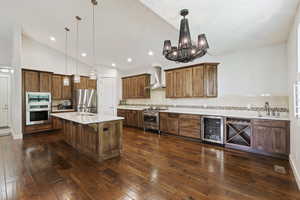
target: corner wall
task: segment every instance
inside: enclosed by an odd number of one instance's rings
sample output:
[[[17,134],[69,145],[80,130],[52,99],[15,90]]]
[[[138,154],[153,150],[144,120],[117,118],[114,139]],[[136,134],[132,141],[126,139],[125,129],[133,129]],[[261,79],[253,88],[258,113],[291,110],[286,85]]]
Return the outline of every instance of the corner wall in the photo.
[[[289,101],[291,128],[290,140],[291,148],[290,161],[299,189],[300,187],[300,134],[300,120],[295,118],[294,105],[294,95],[293,88],[294,84],[297,79],[297,71],[299,63],[298,52],[299,33],[298,27],[300,23],[300,8],[298,8],[294,23],[290,32],[287,44],[288,69],[288,81]]]

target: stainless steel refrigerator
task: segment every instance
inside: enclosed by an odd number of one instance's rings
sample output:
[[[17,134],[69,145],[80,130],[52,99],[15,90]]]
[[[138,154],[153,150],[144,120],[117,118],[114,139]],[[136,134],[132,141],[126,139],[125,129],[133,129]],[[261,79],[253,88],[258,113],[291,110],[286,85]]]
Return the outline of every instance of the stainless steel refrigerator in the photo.
[[[97,91],[95,90],[82,89],[78,89],[76,90],[75,101],[75,107],[77,112],[84,112],[97,113]]]

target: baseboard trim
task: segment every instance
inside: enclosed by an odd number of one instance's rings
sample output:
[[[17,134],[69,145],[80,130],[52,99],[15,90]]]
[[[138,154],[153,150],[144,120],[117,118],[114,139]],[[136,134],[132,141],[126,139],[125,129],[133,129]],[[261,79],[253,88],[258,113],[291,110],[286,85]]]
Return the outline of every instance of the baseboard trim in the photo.
[[[21,134],[16,134],[16,133],[12,127],[11,129],[11,133],[14,140],[23,139],[23,135]]]
[[[297,173],[297,169],[293,158],[291,154],[289,157],[289,161],[294,175],[299,191],[300,189],[300,177],[298,171]]]

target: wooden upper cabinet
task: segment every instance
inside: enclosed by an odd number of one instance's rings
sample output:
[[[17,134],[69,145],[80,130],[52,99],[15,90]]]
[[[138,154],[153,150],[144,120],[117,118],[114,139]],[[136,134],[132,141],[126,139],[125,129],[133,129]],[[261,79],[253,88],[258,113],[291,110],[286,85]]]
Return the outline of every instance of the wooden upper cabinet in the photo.
[[[204,68],[203,66],[199,66],[197,67],[193,67],[193,80],[192,78],[193,84],[192,82],[193,88],[193,97],[204,97]]]
[[[166,96],[167,98],[171,98],[175,97],[174,82],[174,71],[167,71],[166,74],[166,85],[167,83],[166,92]]]
[[[63,77],[60,75],[53,75],[52,78],[52,99],[57,100],[63,99],[62,98],[62,89]]]
[[[217,97],[218,93],[217,78],[218,80],[217,73],[217,66],[215,65],[205,65],[204,83],[205,91],[205,96],[208,97]]]
[[[218,63],[205,63],[201,64],[169,70],[166,70],[166,98],[181,98],[202,97],[217,97],[218,93],[217,76],[217,69]]]
[[[23,73],[23,80],[24,88],[25,92],[39,92],[40,90],[39,73],[39,72],[34,71],[30,71],[24,70]]]
[[[139,75],[128,77],[126,77],[122,78],[122,95],[123,99],[145,98],[150,98],[150,74],[141,74],[143,75]]]
[[[51,92],[52,90],[52,73],[42,72],[40,72],[39,75],[40,91],[41,92]]]
[[[87,89],[91,89],[96,90],[97,88],[97,80],[93,80],[89,79],[87,81]]]
[[[72,93],[71,80],[71,76],[63,76],[62,79],[68,78],[69,80],[69,84],[70,82],[69,86],[65,86],[63,83],[63,79],[62,82],[62,99],[66,100],[68,99],[72,99]]]

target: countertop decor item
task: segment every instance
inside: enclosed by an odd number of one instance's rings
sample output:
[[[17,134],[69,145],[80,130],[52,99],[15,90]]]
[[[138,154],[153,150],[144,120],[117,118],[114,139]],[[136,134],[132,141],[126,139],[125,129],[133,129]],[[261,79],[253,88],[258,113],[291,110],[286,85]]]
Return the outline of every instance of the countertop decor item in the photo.
[[[188,9],[185,9],[181,10],[180,15],[184,17],[181,19],[180,28],[180,33],[178,47],[174,46],[171,45],[171,41],[169,40],[164,40],[163,55],[164,55],[166,59],[177,62],[185,63],[190,62],[205,55],[206,54],[209,47],[205,34],[202,34],[198,35],[198,40],[197,45],[193,44],[192,43],[189,27],[188,19],[186,17],[189,13]]]

